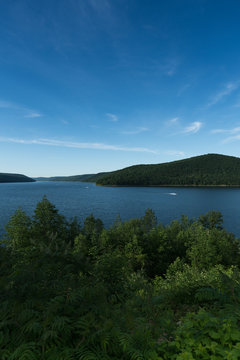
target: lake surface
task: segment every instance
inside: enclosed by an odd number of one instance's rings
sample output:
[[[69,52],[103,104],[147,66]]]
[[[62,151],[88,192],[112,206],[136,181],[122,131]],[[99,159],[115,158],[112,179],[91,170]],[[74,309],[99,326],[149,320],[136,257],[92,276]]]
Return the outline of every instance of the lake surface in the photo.
[[[150,208],[154,211],[159,223],[167,224],[175,219],[179,219],[182,214],[192,217],[196,217],[211,210],[220,210],[224,217],[224,227],[229,231],[240,237],[240,189],[236,188],[161,188],[156,187],[152,188],[148,187],[105,187],[97,186],[92,183],[70,182],[37,182],[33,183],[12,183],[0,184],[0,233],[2,233],[4,228],[12,214],[20,207],[29,215],[32,215],[37,203],[41,200],[44,195],[59,209],[59,212],[69,218],[76,216],[82,223],[86,216],[92,213],[95,217],[99,217],[104,223],[106,227],[111,226],[119,213],[122,220],[144,216],[146,209]]]

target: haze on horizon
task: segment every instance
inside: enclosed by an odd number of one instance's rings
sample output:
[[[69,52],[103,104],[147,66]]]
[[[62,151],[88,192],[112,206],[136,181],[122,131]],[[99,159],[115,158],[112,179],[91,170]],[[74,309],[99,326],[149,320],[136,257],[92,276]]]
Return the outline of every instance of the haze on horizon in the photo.
[[[0,87],[0,128],[1,172],[20,173],[33,177],[42,176],[72,175],[114,170],[141,163],[160,163],[208,153],[217,153],[240,157],[240,49],[239,45],[240,29],[239,21],[240,3],[234,0],[211,1],[201,0],[173,0],[169,2],[152,0],[84,0],[41,0],[11,0],[0,2]]]

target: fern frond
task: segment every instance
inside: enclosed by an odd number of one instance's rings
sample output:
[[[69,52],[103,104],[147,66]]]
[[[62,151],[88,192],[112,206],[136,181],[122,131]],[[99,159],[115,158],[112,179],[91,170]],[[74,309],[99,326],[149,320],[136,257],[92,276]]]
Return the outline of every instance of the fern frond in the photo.
[[[101,347],[105,353],[106,351],[107,353],[107,349],[108,349],[111,342],[111,334],[109,333],[105,333],[104,336],[101,337],[100,342]]]
[[[43,334],[41,338],[41,340],[45,343],[49,343],[49,341],[52,345],[52,343],[58,345],[60,345],[60,340],[57,332],[53,330],[46,330]]]
[[[200,302],[204,302],[215,301],[213,300],[223,303],[226,301],[226,296],[223,295],[218,289],[207,287],[203,288],[201,288],[196,291],[195,295],[195,299]]]
[[[129,347],[127,352],[129,356],[129,359],[132,360],[146,360],[143,355],[141,351],[131,347]]]
[[[8,349],[3,349],[5,350],[0,350],[0,359],[3,360],[9,360],[11,355],[10,350]]]
[[[52,329],[58,331],[62,331],[68,327],[71,322],[69,318],[65,316],[56,316],[53,321],[52,324]]]
[[[121,332],[119,332],[118,336],[117,334],[117,339],[123,351],[124,352],[125,352],[130,343],[129,335],[125,333]]]
[[[32,342],[28,343],[26,343],[19,346],[11,355],[9,359],[10,360],[39,360],[40,358],[40,352],[36,343]]]
[[[77,360],[98,360],[98,359],[95,353],[84,346],[80,348],[76,351]],[[104,360],[103,358],[102,360]]]
[[[71,304],[71,305],[80,300],[81,296],[78,291],[73,291],[72,289],[68,289],[66,297],[66,302],[67,304]]]
[[[20,313],[18,317],[18,318],[20,322],[24,322],[28,321],[33,318],[36,318],[38,316],[38,312],[30,308],[27,308],[20,312]]]
[[[87,319],[81,318],[77,320],[74,325],[75,328],[77,333],[80,333],[84,335],[84,334],[88,334],[90,330],[91,326],[91,324],[89,320]]]
[[[32,320],[34,321],[30,321],[25,324],[21,326],[21,331],[26,334],[39,335],[42,333],[42,327],[40,323],[36,321]]]
[[[75,350],[71,348],[64,348],[56,359],[59,360],[74,360],[76,359],[75,354]]]

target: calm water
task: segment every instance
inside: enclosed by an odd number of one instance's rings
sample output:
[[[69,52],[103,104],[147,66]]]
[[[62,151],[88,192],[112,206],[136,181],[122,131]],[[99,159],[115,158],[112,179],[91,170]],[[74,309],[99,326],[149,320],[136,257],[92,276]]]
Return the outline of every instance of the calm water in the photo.
[[[224,217],[224,222],[225,228],[240,237],[240,189],[234,188],[166,188],[126,187],[100,187],[90,183],[48,182],[37,182],[33,183],[14,183],[0,184],[0,232],[3,232],[4,226],[8,221],[11,215],[20,207],[25,210],[28,215],[32,215],[37,203],[46,195],[49,200],[54,203],[61,213],[68,218],[77,216],[81,222],[91,213],[95,216],[101,218],[107,228],[113,223],[117,215],[120,214],[122,220],[127,220],[131,218],[143,216],[147,208],[151,208],[155,213],[159,223],[167,224],[175,219],[179,219],[182,214],[192,217],[196,217],[210,210],[217,210],[221,211]]]

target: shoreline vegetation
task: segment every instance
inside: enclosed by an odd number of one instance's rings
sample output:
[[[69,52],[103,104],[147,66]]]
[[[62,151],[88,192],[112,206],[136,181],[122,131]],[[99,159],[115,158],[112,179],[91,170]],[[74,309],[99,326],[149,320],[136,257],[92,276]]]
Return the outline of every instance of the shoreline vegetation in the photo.
[[[0,173],[0,183],[7,183],[24,182],[35,182],[36,180],[21,174],[5,173]]]
[[[124,186],[163,187],[240,187],[240,158],[217,154],[207,154],[186,159],[165,163],[153,165],[137,165],[128,167],[120,170],[109,172],[103,172],[96,174],[75,175],[67,177],[36,178],[36,180],[61,181],[70,181],[93,182],[97,185],[108,186]]]
[[[141,185],[104,185],[97,183],[96,184],[97,186],[112,187],[161,187],[180,188],[184,188],[182,187],[189,188],[197,187],[200,188],[217,188],[221,187],[234,188],[240,188],[240,185],[227,185],[223,184],[215,185],[178,185]]]
[[[68,220],[58,212],[55,206],[45,197],[37,205],[32,217],[27,216],[21,208],[10,218],[0,245],[0,345],[0,358],[4,360],[16,359],[47,360],[59,359],[66,360],[185,360],[206,360],[210,359],[235,360],[240,358],[240,243],[238,238],[224,229],[222,214],[215,210],[192,220],[185,216],[166,225],[159,224],[152,210],[148,209],[143,217],[124,222],[118,217],[109,229],[105,229],[101,220],[90,214],[81,225],[76,218]]]

